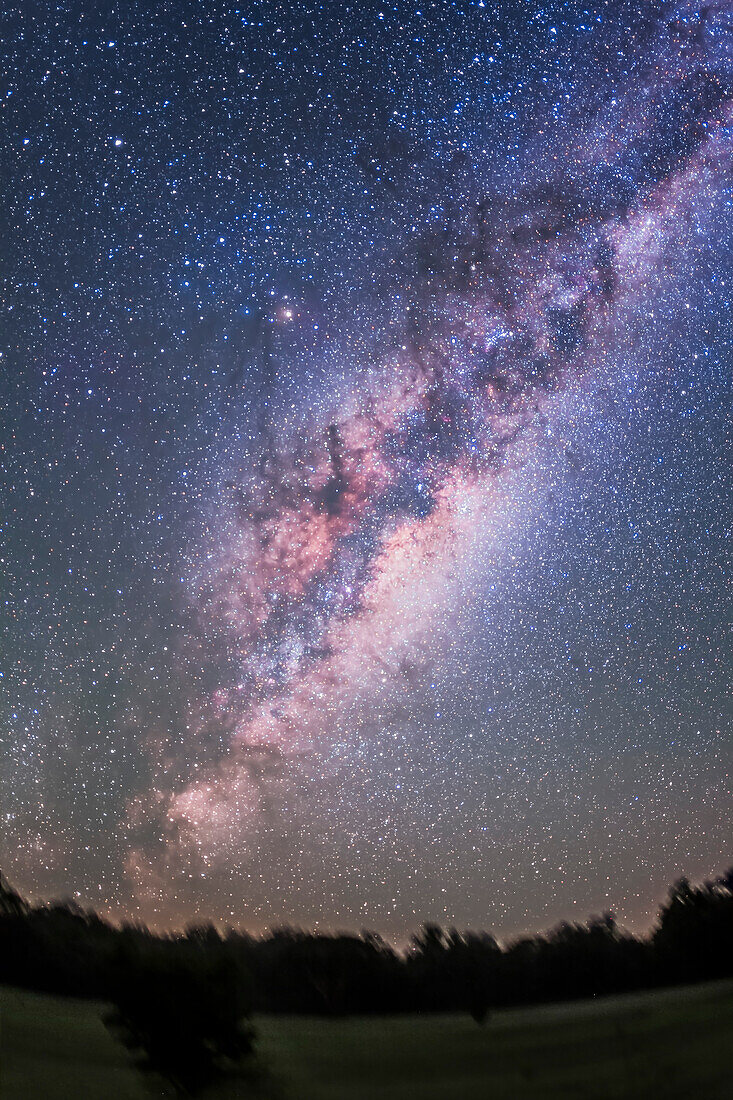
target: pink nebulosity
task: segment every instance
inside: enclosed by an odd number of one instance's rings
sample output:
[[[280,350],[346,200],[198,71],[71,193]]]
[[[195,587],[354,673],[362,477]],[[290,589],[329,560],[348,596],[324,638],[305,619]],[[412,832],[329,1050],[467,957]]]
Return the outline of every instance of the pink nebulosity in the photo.
[[[684,158],[625,207],[572,215],[563,187],[484,208],[447,251],[444,271],[427,273],[402,347],[341,420],[315,428],[307,440],[278,447],[267,441],[262,461],[247,485],[233,487],[237,525],[209,571],[198,612],[201,629],[222,632],[236,658],[236,677],[213,692],[203,707],[227,717],[227,749],[175,791],[157,791],[147,810],[163,839],[162,853],[149,857],[136,847],[127,867],[141,890],[180,864],[225,862],[255,839],[261,820],[290,787],[294,768],[328,770],[330,747],[372,723],[386,722],[410,692],[412,670],[431,660],[442,625],[456,601],[469,598],[476,541],[500,545],[512,517],[511,474],[538,444],[538,426],[571,387],[602,361],[616,328],[664,275],[665,258],[679,240],[692,207],[730,165],[730,108],[723,98]],[[644,135],[643,109],[635,102],[627,123],[634,134]],[[601,130],[598,147],[607,151],[618,138]]]

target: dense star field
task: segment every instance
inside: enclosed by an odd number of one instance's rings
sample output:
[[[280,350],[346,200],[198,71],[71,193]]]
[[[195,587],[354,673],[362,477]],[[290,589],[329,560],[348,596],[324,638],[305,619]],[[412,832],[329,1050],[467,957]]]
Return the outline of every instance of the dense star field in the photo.
[[[0,868],[31,897],[69,896],[104,913],[165,927],[204,917],[257,930],[275,923],[379,930],[398,939],[424,918],[510,934],[607,908],[632,927],[645,927],[661,890],[679,874],[708,875],[731,863],[730,558],[733,235],[733,5],[603,0],[391,3],[140,3],[127,5],[23,3],[3,15],[2,192],[3,607]]]

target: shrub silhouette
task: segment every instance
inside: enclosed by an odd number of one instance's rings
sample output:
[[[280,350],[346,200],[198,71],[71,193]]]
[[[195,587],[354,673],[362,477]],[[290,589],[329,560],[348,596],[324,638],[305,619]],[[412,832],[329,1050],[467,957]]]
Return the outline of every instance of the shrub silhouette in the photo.
[[[248,1021],[241,974],[225,959],[208,959],[199,951],[183,952],[178,945],[169,944],[145,958],[120,956],[112,993],[113,1009],[106,1019],[107,1026],[135,1056],[140,1069],[161,1074],[182,1094],[195,1094],[222,1075],[241,1070],[241,1060],[252,1054],[254,1032]]]

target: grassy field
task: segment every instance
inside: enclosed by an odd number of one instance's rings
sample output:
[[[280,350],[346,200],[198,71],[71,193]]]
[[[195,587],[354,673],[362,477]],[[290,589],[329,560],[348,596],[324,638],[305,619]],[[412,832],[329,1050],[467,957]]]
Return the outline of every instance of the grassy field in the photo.
[[[717,984],[575,1004],[497,1013],[482,1029],[466,1017],[450,1016],[336,1020],[267,1018],[258,1020],[260,1054],[273,1076],[257,1093],[285,1100],[613,1100],[731,1099],[733,1092],[733,982]],[[6,1100],[134,1100],[167,1095],[163,1088],[141,1079],[127,1064],[125,1052],[109,1037],[100,1019],[101,1006],[0,988],[0,1098]],[[244,1084],[234,1084],[215,1094],[222,1099],[252,1095]]]

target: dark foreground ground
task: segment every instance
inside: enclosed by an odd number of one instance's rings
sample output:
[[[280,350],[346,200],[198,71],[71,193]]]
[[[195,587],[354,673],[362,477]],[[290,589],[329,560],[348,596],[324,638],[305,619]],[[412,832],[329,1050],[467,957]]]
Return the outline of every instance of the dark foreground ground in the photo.
[[[548,1100],[719,1100],[733,1099],[733,982],[712,984],[596,1001],[496,1013],[483,1028],[467,1017],[453,1016],[334,1020],[303,1018],[260,1018],[257,1022],[261,1060],[273,1072],[253,1093],[250,1085],[235,1083],[211,1095],[223,1098],[255,1096],[291,1100]],[[37,995],[0,988],[0,1097],[4,1100],[133,1100],[169,1095],[151,1081],[145,1082],[128,1066],[125,1052],[108,1035],[100,1019],[101,1005]]]

